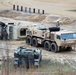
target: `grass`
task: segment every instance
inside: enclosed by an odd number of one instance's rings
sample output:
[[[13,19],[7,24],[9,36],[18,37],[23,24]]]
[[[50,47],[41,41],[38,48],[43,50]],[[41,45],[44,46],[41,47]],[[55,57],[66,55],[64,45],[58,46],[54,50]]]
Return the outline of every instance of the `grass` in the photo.
[[[2,66],[0,63],[0,69],[1,71],[1,66]]]
[[[13,75],[17,74],[15,75],[19,74],[17,75],[24,75],[22,74],[27,75],[25,74],[34,75],[76,75],[76,71],[75,73],[76,70],[67,64],[65,63],[66,64],[62,64],[56,61],[53,61],[49,59],[43,59],[42,62],[41,62],[39,67],[37,68],[33,66],[31,67],[30,68],[27,72],[26,67],[24,68],[25,67],[20,67],[16,69],[15,69],[13,65],[13,61],[11,58],[9,66],[10,68],[10,74],[13,73],[15,74]]]
[[[70,10],[68,11],[76,12],[76,8],[75,10]]]
[[[43,60],[40,65],[39,70],[39,72],[48,72],[49,74],[50,75],[50,74],[53,75],[53,74],[57,75],[58,74],[59,75],[65,75],[65,73],[69,73],[72,72],[70,73],[75,72],[75,69],[74,69],[67,64],[62,64],[58,62],[54,62],[50,60]],[[56,73],[56,74],[55,74],[55,73]]]

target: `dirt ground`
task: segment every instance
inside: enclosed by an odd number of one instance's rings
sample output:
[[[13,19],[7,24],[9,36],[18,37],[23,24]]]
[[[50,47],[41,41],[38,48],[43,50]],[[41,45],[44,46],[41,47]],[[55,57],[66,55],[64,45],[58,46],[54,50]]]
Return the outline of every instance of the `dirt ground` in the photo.
[[[58,21],[60,21],[62,25],[71,25],[70,29],[71,29],[75,28],[75,32],[76,30],[75,26],[76,22],[76,1],[74,0],[0,0],[0,17],[5,17],[14,19],[19,20],[30,21],[35,22],[39,22],[45,24],[45,23],[52,24],[50,23],[54,24]],[[38,69],[37,69],[33,67],[31,67],[27,72],[26,68],[20,68],[14,69],[13,65],[13,61],[9,61],[11,62],[9,63],[13,66],[9,66],[11,67],[10,70],[10,75],[37,75],[35,74],[40,75],[58,75],[56,74],[61,75],[76,75],[76,49],[74,49],[71,51],[64,51],[56,53],[53,53],[49,51],[47,51],[42,48],[38,47],[38,48],[42,50],[43,61],[41,63]],[[45,15],[39,14],[34,14],[24,13],[22,12],[12,11],[12,6],[13,4],[23,6],[29,8],[29,7],[33,8],[31,9],[36,8],[36,13],[38,9],[41,9],[41,12],[44,8],[45,12]],[[25,44],[25,41],[11,41],[9,47],[7,48],[10,48],[9,53],[9,55],[11,59],[13,58],[13,54],[15,50],[16,49],[20,46],[24,45],[24,46],[32,48],[35,48],[30,46],[29,46]],[[6,56],[6,52],[4,48],[6,48],[6,42],[3,42],[3,45],[2,42],[0,42],[1,43],[0,48],[0,58],[2,58],[2,55]],[[0,75],[2,75],[2,71],[1,70]],[[66,29],[69,29],[67,26]],[[3,75],[7,75],[5,74],[7,73],[3,74]],[[10,63],[12,62],[12,64]],[[1,65],[0,67],[1,69]],[[5,67],[4,68],[5,70]]]
[[[76,6],[76,1],[74,0],[66,0],[68,1],[60,0],[22,0],[24,1],[20,0],[19,1],[17,0],[0,0],[0,17],[12,18],[18,20],[30,21],[35,22],[39,22],[44,24],[46,23],[51,24],[53,24],[51,23],[56,24],[57,21],[61,21],[59,22],[63,25],[71,25],[69,24],[74,25],[76,24],[76,11],[75,13],[76,9],[75,10]],[[19,9],[22,4],[24,10],[25,10],[24,8],[27,7],[27,13],[23,12],[12,11],[13,5],[13,4],[18,5],[19,5]],[[30,6],[31,8],[31,12],[33,12],[33,8],[36,8],[36,14],[30,13],[28,13]],[[38,9],[40,9],[41,14],[43,9],[44,11],[45,9],[45,13],[44,15],[40,14],[37,14]]]
[[[76,75],[76,71],[75,73],[76,69],[76,51],[75,50],[69,51],[64,51],[56,53],[55,53],[48,51],[44,50],[44,48],[37,47],[37,48],[42,50],[42,62],[40,64],[39,68],[35,68],[34,66],[30,66],[30,69],[28,70],[27,71],[26,66],[17,68],[16,69],[13,65],[13,54],[16,49],[20,46],[24,46],[28,48],[28,47],[31,48],[36,48],[31,46],[30,46],[25,43],[25,41],[11,41],[7,43],[9,45],[6,45],[6,42],[4,41],[0,41],[1,43],[0,49],[1,48],[0,54],[0,58],[2,58],[2,55],[6,56],[6,49],[4,48],[8,48],[9,50],[10,62],[9,66],[10,68],[9,73],[10,71],[10,75],[37,75],[35,74],[40,75],[51,75],[49,74],[56,75],[67,75],[65,74],[70,75]],[[8,70],[5,69],[7,65],[4,66],[3,64],[4,68],[3,66],[3,75],[6,75],[6,71]]]
[[[13,19],[18,20],[26,21],[33,22],[37,22],[43,24],[56,24],[58,20],[60,23],[60,25],[75,25],[76,23],[76,19],[74,18],[72,18],[64,16],[57,15],[51,14],[46,14],[48,15],[44,14],[39,14],[27,13],[18,11],[8,10],[4,10],[0,12],[0,17],[4,17]]]
[[[21,7],[21,5],[25,7],[29,8],[29,7],[43,10],[44,9],[46,13],[53,14],[61,15],[66,16],[72,17],[76,18],[76,13],[72,11],[67,11],[70,10],[76,10],[76,1],[74,0],[66,0],[68,1],[62,0],[0,0],[0,10],[5,10],[12,9],[12,5],[15,4],[16,5],[20,5]]]

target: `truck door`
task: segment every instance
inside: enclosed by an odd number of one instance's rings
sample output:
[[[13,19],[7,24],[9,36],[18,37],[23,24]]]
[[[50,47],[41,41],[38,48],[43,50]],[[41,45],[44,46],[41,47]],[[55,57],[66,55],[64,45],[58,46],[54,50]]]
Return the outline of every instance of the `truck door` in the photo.
[[[60,35],[56,35],[56,39],[55,40],[58,46],[60,46],[61,42],[61,38]]]

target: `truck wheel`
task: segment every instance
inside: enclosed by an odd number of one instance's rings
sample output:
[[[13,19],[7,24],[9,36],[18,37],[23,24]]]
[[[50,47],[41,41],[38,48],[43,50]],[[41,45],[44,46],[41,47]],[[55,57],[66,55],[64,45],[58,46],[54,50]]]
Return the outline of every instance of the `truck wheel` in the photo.
[[[38,45],[37,39],[35,38],[33,38],[32,41],[32,46],[37,47]]]
[[[48,50],[49,52],[50,48],[50,42],[49,41],[45,41],[44,45],[44,49]]]
[[[31,45],[31,37],[29,35],[26,39],[26,43],[29,45]]]
[[[51,49],[51,51],[56,53],[58,51],[58,47],[57,47],[56,43],[51,43],[51,47],[50,45]]]

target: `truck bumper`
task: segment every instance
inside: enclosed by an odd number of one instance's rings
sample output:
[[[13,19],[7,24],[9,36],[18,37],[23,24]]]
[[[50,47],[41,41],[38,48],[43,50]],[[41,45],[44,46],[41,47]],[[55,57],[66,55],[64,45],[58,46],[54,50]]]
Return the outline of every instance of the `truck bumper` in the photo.
[[[67,46],[71,46],[76,44],[76,40],[72,40],[70,41],[62,41],[61,46],[65,46],[63,47]]]

